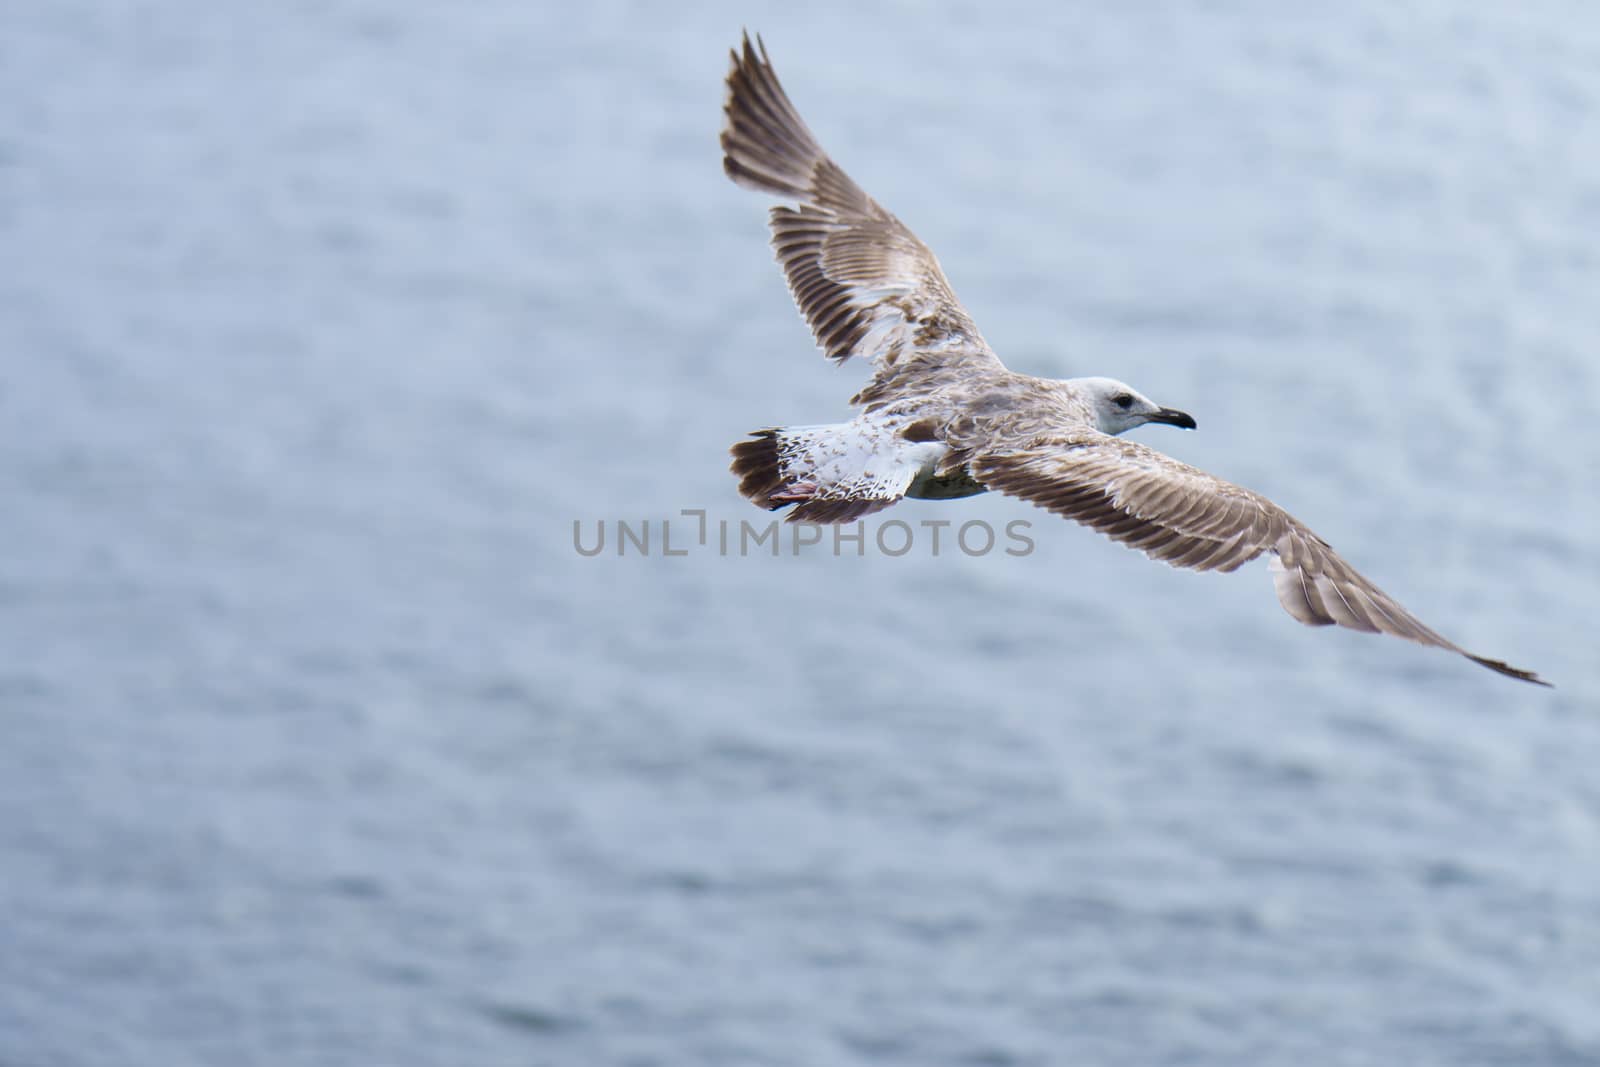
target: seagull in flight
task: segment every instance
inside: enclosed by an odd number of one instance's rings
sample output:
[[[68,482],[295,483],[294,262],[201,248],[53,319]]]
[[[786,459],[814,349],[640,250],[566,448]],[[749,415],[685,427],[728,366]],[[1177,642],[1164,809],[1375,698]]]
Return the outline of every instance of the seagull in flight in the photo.
[[[764,429],[731,448],[742,495],[772,511],[792,505],[791,522],[848,523],[907,498],[948,499],[994,490],[1030,502],[1176,567],[1230,572],[1266,553],[1279,602],[1303,624],[1385,633],[1456,653],[1512,679],[1548,686],[1532,672],[1468,652],[1422,623],[1352,567],[1315,533],[1270,500],[1118,435],[1149,422],[1195,429],[1191,415],[1159,404],[1122,382],[1102,377],[1045,380],[1004,367],[955,296],[934,255],[904,224],[861,189],[822,149],[783,90],[759,37],[754,45],[746,33],[727,76],[721,143],[725,173],[737,184],[788,200],[770,211],[772,243],[794,298],[827,358],[840,363],[857,356],[871,364],[871,378],[850,401],[860,412],[848,423]]]

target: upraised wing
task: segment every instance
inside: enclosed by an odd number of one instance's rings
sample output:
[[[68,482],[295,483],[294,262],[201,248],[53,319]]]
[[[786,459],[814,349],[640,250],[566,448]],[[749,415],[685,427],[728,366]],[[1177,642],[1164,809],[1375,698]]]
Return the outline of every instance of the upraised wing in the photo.
[[[726,174],[739,185],[798,201],[798,207],[775,207],[771,212],[772,242],[796,303],[827,356],[841,362],[855,355],[871,360],[875,377],[851,401],[872,408],[965,378],[975,369],[995,371],[1003,368],[952,291],[934,254],[901,222],[870,197],[821,149],[780,85],[763,46],[744,35],[741,52],[732,52],[721,137]]]
[[[1277,594],[1286,611],[1301,622],[1313,626],[1336,624],[1359,631],[1385,633],[1454,652],[1503,675],[1547,687],[1534,673],[1468,652],[1430,629],[1359,573],[1318,536],[1270,500],[1173,459],[1146,446],[1086,429],[1027,441],[1024,447],[993,446],[976,451],[969,462],[973,475],[987,487],[1020,498],[1095,529],[1154,558],[1185,569],[1232,571],[1268,551],[1275,555],[1270,565]]]

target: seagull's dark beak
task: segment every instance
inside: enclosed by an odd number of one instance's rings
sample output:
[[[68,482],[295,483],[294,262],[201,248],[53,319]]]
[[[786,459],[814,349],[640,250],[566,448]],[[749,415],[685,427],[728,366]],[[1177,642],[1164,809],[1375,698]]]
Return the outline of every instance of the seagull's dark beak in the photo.
[[[1172,425],[1184,429],[1195,429],[1197,424],[1191,416],[1184,412],[1168,408],[1163,408],[1149,417],[1149,421]]]

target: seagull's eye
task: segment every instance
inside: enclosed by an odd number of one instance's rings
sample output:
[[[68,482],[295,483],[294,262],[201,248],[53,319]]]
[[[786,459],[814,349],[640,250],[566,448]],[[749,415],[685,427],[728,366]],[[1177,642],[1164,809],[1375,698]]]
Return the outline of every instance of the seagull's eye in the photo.
[[[1120,409],[1127,410],[1132,406],[1133,400],[1131,395],[1125,393],[1116,395],[1112,400]]]

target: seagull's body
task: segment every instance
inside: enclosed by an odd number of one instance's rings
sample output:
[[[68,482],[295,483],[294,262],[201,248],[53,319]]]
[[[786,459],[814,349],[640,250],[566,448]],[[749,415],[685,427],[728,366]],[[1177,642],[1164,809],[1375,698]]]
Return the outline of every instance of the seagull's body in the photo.
[[[1387,633],[1455,652],[1509,677],[1546,685],[1533,673],[1469,653],[1427,627],[1357,572],[1309,529],[1265,498],[1117,435],[1150,421],[1195,428],[1188,414],[1158,405],[1125,384],[1107,378],[1043,379],[1010,371],[1001,363],[955,297],[934,255],[912,232],[856,185],[822,150],[782,89],[765,53],[745,38],[728,75],[722,143],[725,171],[735,182],[797,203],[771,210],[772,241],[797,303],[828,358],[841,362],[855,355],[871,361],[872,377],[850,402],[861,411],[850,423],[763,430],[732,448],[741,492],[758,505],[774,509],[795,504],[790,520],[829,523],[851,522],[908,496],[939,499],[996,490],[1034,503],[1178,567],[1228,572],[1268,552],[1277,594],[1286,611],[1302,623]]]

